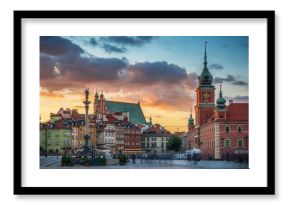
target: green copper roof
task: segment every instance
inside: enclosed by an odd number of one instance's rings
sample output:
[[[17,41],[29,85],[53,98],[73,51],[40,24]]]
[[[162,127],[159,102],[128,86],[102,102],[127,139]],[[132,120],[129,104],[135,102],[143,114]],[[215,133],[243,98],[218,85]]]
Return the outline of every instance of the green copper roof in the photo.
[[[226,103],[226,100],[222,97],[220,97],[218,98],[216,103],[222,105]]]
[[[205,66],[203,69],[203,70],[200,76],[199,75],[199,80],[200,84],[211,84],[213,79],[213,78],[207,67]]]
[[[140,104],[128,103],[124,102],[106,101],[106,105],[110,113],[117,112],[129,112],[129,121],[135,124],[146,124],[146,121],[142,110],[140,106]]]
[[[213,78],[207,67],[207,59],[206,48],[207,42],[205,42],[205,47],[204,62],[204,67],[200,76],[199,77],[199,84],[208,85],[210,85],[212,82]]]
[[[219,97],[216,102],[216,103],[220,105],[224,105],[226,102],[227,101],[223,98],[222,89],[222,81],[220,84],[220,88]]]

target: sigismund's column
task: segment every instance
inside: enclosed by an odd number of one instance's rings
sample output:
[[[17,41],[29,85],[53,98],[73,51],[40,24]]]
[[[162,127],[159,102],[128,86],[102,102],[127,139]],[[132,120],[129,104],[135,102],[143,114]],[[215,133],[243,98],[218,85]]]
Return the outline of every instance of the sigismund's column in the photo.
[[[89,145],[88,141],[90,137],[88,134],[88,114],[89,104],[91,103],[88,99],[89,94],[89,90],[87,88],[85,91],[85,101],[82,102],[85,104],[86,115],[85,113],[85,144],[84,151],[85,155],[87,154],[87,150]]]

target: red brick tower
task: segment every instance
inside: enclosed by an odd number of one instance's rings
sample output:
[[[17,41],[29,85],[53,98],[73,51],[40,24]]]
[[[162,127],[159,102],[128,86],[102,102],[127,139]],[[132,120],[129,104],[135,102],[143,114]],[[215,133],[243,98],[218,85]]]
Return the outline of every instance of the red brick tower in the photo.
[[[212,76],[207,67],[207,52],[206,48],[207,42],[205,42],[204,66],[204,67],[201,74],[198,79],[199,79],[199,84],[196,90],[196,103],[195,107],[196,119],[196,123],[197,127],[198,127],[204,123],[214,114],[215,108],[215,88],[212,84],[213,77]]]

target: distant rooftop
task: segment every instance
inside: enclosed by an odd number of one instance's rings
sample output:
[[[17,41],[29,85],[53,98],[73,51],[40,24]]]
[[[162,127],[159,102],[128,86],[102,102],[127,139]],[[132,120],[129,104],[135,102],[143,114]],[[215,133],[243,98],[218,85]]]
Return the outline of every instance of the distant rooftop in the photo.
[[[125,102],[109,101],[105,101],[105,102],[110,113],[121,112],[129,112],[129,121],[135,124],[146,124],[146,121],[142,110],[139,103],[129,103]]]

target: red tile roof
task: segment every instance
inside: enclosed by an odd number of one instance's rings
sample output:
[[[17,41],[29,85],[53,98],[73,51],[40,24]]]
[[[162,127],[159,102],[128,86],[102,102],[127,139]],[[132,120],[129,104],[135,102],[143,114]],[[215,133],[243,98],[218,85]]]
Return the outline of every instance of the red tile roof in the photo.
[[[106,120],[107,119],[109,123],[113,123],[116,119],[112,114],[107,114],[106,116]]]
[[[62,115],[60,114],[50,113],[50,116],[53,117],[62,117]]]
[[[159,124],[154,124],[154,125],[146,130],[146,132],[152,132],[153,131],[157,133],[158,134],[168,133],[169,135],[169,131],[168,131]]]
[[[232,103],[228,105],[227,110],[227,120],[225,121],[248,121],[249,119],[249,104],[247,103]]]
[[[74,114],[73,116],[72,114],[72,119],[77,120],[85,119],[85,114]]]
[[[215,113],[209,117],[205,123],[203,124],[209,124],[214,121],[219,120],[229,122],[244,122],[249,120],[248,115],[248,103],[232,103],[227,106],[226,119],[217,119]]]

